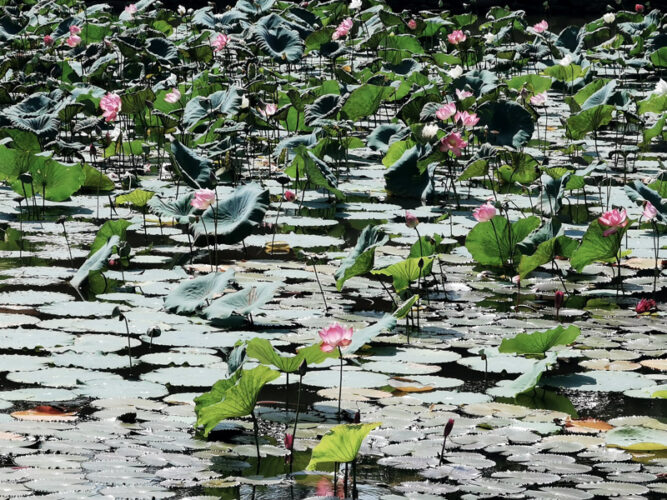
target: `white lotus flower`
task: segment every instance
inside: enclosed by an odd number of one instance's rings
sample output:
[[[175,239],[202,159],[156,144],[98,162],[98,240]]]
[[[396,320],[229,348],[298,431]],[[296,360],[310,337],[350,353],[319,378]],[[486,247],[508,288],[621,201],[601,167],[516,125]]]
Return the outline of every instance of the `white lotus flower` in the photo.
[[[667,81],[660,79],[658,83],[656,85],[654,92],[654,94],[663,95],[667,95]]]
[[[358,9],[362,7],[362,1],[360,0],[352,0],[349,5],[349,9],[352,10]]]
[[[437,132],[438,132],[439,128],[436,124],[429,123],[424,126],[422,130],[422,136],[426,139],[431,139],[436,136]]]
[[[572,54],[567,54],[559,61],[559,65],[566,67],[573,63],[573,59],[571,55]]]
[[[248,98],[244,95],[242,98],[240,106],[241,109],[245,109],[248,108],[250,103],[249,102]]]
[[[485,43],[489,44],[493,43],[495,39],[495,35],[492,33],[488,33],[484,35],[484,37]]]
[[[612,13],[606,13],[603,17],[603,21],[608,24],[610,24],[614,22],[615,20],[615,15]]]
[[[448,74],[452,79],[456,79],[460,77],[463,73],[463,68],[459,65],[457,65],[448,72]]]
[[[186,14],[186,8],[182,5],[178,5],[177,12],[178,14],[182,16]]]

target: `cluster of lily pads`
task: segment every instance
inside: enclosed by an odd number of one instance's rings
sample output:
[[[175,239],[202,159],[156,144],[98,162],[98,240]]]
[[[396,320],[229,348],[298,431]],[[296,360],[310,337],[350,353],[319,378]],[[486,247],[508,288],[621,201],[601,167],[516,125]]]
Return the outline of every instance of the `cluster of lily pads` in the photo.
[[[551,31],[548,19],[529,23],[524,12],[493,6],[485,16],[424,11],[395,13],[379,0],[287,2],[239,0],[232,8],[168,9],[155,0],[128,3],[122,12],[73,0],[37,0],[4,5],[0,30],[0,142],[2,303],[0,343],[8,360],[22,349],[45,349],[47,357],[8,364],[7,380],[19,386],[0,392],[1,410],[27,397],[42,403],[116,397],[161,398],[170,405],[194,402],[193,424],[199,438],[231,443],[229,448],[209,449],[191,463],[220,459],[220,476],[195,473],[211,491],[297,482],[312,489],[311,470],[324,470],[322,494],[373,496],[373,481],[357,487],[357,466],[407,469],[415,473],[391,491],[429,496],[453,493],[589,497],[614,491],[587,464],[555,458],[566,452],[613,461],[607,446],[646,452],[667,449],[665,421],[605,407],[605,419],[578,419],[584,400],[571,401],[561,393],[610,392],[641,403],[652,414],[665,397],[664,275],[660,239],[667,227],[667,174],[664,169],[667,110],[667,17],[660,9],[609,12],[584,24]],[[618,469],[626,494],[666,493],[655,472],[664,460],[652,455],[643,466]],[[479,472],[498,464],[488,458],[499,452],[518,462],[533,461],[530,477],[519,482],[511,471]],[[77,413],[43,406],[11,413],[15,419],[69,420]],[[98,400],[89,403],[120,420],[141,403]],[[190,431],[173,422],[186,418],[174,409],[151,407],[174,425],[165,434]],[[193,487],[186,470],[164,478],[164,488]],[[25,478],[8,474],[10,496],[23,494]],[[21,427],[0,428],[0,450],[14,449],[7,442]],[[145,496],[172,495],[146,480]],[[589,440],[568,439],[560,432],[596,434]],[[278,401],[260,400],[278,386]],[[92,362],[81,353],[97,353],[104,359]],[[527,492],[526,485],[558,485]],[[359,451],[379,461],[358,461]],[[28,384],[60,389],[41,392]],[[180,397],[173,387],[192,389]]]

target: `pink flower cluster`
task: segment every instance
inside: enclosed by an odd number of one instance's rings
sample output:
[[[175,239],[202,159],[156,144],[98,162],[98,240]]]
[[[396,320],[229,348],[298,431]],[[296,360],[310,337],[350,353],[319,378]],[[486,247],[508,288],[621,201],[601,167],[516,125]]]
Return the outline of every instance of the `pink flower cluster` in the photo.
[[[354,24],[351,18],[348,17],[340,23],[332,35],[332,40],[337,40],[348,35]]]
[[[100,107],[103,111],[103,116],[107,122],[116,120],[117,116],[121,109],[121,98],[116,94],[112,93],[108,93],[100,100]]]
[[[546,20],[543,20],[538,23],[535,24],[532,28],[535,33],[542,33],[547,30],[549,26]]]
[[[77,46],[81,43],[82,39],[78,34],[81,33],[81,28],[76,25],[71,25],[69,28],[70,35],[66,41],[67,45],[72,48]]]

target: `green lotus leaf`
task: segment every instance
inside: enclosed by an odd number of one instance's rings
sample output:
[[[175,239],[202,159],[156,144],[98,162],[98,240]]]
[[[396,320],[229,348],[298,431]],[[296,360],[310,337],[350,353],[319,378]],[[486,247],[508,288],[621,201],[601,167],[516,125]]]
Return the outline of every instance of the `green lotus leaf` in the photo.
[[[28,168],[22,171],[32,174],[32,184],[23,183],[17,178],[12,180],[11,185],[12,189],[19,194],[29,197],[33,196],[33,189],[35,195],[39,195],[51,201],[64,201],[80,189],[85,180],[85,175],[81,166],[77,165],[68,166],[44,156],[28,155],[23,157],[23,161],[27,162]]]
[[[571,325],[565,328],[561,325],[559,325],[552,329],[544,331],[540,331],[529,334],[521,333],[511,338],[503,339],[498,349],[502,353],[533,354],[544,354],[552,347],[558,345],[569,345],[582,333],[578,327]]]
[[[224,320],[235,314],[243,316],[256,313],[268,302],[273,299],[276,291],[284,285],[278,281],[277,283],[263,283],[248,285],[241,290],[237,292],[230,293],[212,301],[202,312],[209,319]]]
[[[561,235],[542,242],[538,245],[534,252],[530,254],[523,254],[519,263],[518,270],[519,275],[523,278],[535,269],[553,260],[557,257],[561,257],[570,258],[578,246],[578,241],[567,236]]]
[[[97,232],[88,255],[88,257],[92,257],[98,250],[105,246],[107,242],[114,236],[119,237],[119,241],[126,241],[126,231],[128,227],[132,225],[130,222],[123,219],[117,219],[115,220],[108,220],[101,226]]]
[[[433,259],[428,257],[421,258],[417,257],[413,257],[381,269],[372,271],[372,274],[391,276],[393,280],[393,285],[396,292],[400,294],[407,289],[411,283],[417,281],[421,277],[427,276],[426,271],[431,269]],[[420,259],[424,265],[420,268],[419,265]]]
[[[78,289],[83,282],[88,278],[90,272],[99,270],[106,266],[109,257],[113,252],[115,247],[120,243],[120,238],[116,235],[112,235],[105,244],[85,261],[70,281],[70,283],[73,287]]]
[[[583,237],[580,245],[574,252],[570,260],[571,267],[579,272],[587,265],[597,261],[606,261],[616,259],[620,250],[623,237],[632,221],[628,219],[628,223],[626,227],[620,229],[616,232],[605,237],[603,234],[606,229],[596,220],[592,221]]]
[[[413,146],[403,152],[402,156],[389,168],[385,174],[385,188],[390,195],[399,197],[414,198],[425,200],[430,199],[434,193],[434,181],[433,176],[437,165],[435,162],[431,164],[425,169],[421,170],[418,165],[421,148],[420,146]]]
[[[223,273],[219,272],[212,272],[196,278],[184,280],[165,297],[165,309],[179,313],[191,313],[204,306],[216,295],[221,294],[227,287],[229,282],[233,280],[235,273],[233,269],[229,269]]]
[[[540,225],[540,219],[534,215],[520,219],[509,226],[505,217],[495,216],[492,220],[478,223],[467,236],[465,246],[477,262],[483,265],[500,267],[505,265],[512,255],[516,266],[521,256],[518,244]]]
[[[111,191],[116,188],[114,182],[107,176],[99,170],[86,163],[83,165],[84,181],[81,187],[84,189],[95,191]]]
[[[326,94],[319,97],[310,105],[305,105],[305,123],[309,126],[313,126],[318,124],[318,120],[335,117],[340,109],[342,104],[340,95],[334,94]]]
[[[363,441],[370,432],[382,424],[378,422],[366,424],[342,424],[332,428],[313,449],[310,461],[305,470],[315,470],[320,463],[347,463],[355,460]]]
[[[391,145],[406,138],[410,133],[410,129],[400,124],[382,124],[374,129],[369,135],[367,141],[368,147],[376,150],[382,153],[386,153]],[[391,165],[385,163],[386,167]]]
[[[207,234],[211,237],[217,236],[218,241],[230,245],[239,243],[253,232],[262,222],[269,205],[269,189],[263,189],[257,184],[252,183],[236,188],[233,193],[224,197],[224,199],[206,209],[196,222],[191,225],[197,239]]]
[[[151,38],[146,41],[146,52],[156,58],[161,63],[167,65],[177,64],[179,59],[178,56],[178,51],[176,45],[172,42],[164,38]]]
[[[196,427],[204,426],[204,436],[208,435],[219,422],[228,419],[250,415],[254,410],[260,392],[264,385],[279,377],[279,372],[262,365],[249,370],[238,370],[228,379],[223,379],[215,383],[210,391],[195,398],[195,412],[197,416]]]
[[[280,26],[275,29],[270,30],[262,26],[256,25],[253,31],[254,36],[262,50],[274,59],[277,63],[292,63],[298,61],[302,58],[304,50],[304,45],[297,31],[290,29],[285,26]]]
[[[539,361],[532,366],[528,371],[521,375],[517,379],[510,381],[502,381],[495,387],[488,390],[487,393],[495,397],[513,398],[525,392],[533,390],[540,380],[543,374],[547,369],[551,365],[557,362],[557,354],[553,352],[549,352],[544,359]]]
[[[611,121],[615,107],[611,105],[598,105],[587,109],[569,117],[566,122],[566,132],[569,138],[576,140],[582,139],[590,132],[597,130]]]
[[[511,146],[517,149],[523,148],[528,142],[532,136],[534,129],[534,125],[532,117],[529,112],[517,103],[506,101],[490,101],[481,106],[478,111],[480,119],[479,125],[483,127],[487,126],[489,130],[488,137],[488,142],[493,145],[504,146]]]
[[[373,268],[375,252],[376,248],[387,243],[389,237],[382,234],[378,227],[372,226],[367,226],[360,235],[355,246],[341,263],[335,274],[336,282],[336,286],[339,291],[343,288],[344,282],[355,276],[359,276],[368,272]]]
[[[387,91],[388,90],[393,90],[388,87],[374,85],[368,84],[364,84],[352,91],[342,107],[341,112],[342,119],[347,119],[355,122],[361,119],[372,115],[378,110]]]
[[[175,161],[174,165],[178,174],[182,177],[183,181],[191,187],[196,189],[213,187],[213,182],[212,178],[213,170],[213,165],[212,161],[199,155],[193,150],[185,146],[180,141],[176,140],[171,143],[171,152]]]
[[[153,213],[162,218],[174,218],[178,224],[185,224],[189,223],[189,215],[195,211],[194,207],[192,207],[191,202],[194,197],[194,192],[190,192],[172,201],[166,201],[158,195],[151,197],[147,204]]]
[[[136,208],[142,208],[146,206],[151,198],[156,194],[151,191],[147,191],[140,189],[136,189],[131,192],[127,194],[117,196],[115,200],[116,205],[130,204]]]

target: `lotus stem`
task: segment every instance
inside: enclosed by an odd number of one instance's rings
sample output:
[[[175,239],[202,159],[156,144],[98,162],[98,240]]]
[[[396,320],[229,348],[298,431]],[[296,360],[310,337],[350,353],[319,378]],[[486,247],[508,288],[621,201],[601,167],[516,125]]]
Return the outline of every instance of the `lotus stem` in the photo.
[[[313,267],[317,283],[321,293],[323,300],[325,308],[325,313],[328,313],[328,306],[323,288],[320,281],[316,266],[314,261],[315,260],[311,258],[311,264]]]
[[[261,457],[260,450],[258,433],[259,429],[258,428],[258,422],[254,412],[252,410],[251,415],[253,423],[253,429],[255,440],[257,458],[256,473],[259,474]]]
[[[338,421],[341,422],[341,406],[342,394],[343,372],[343,355],[340,346],[338,348],[340,363],[339,387],[338,404]]]

